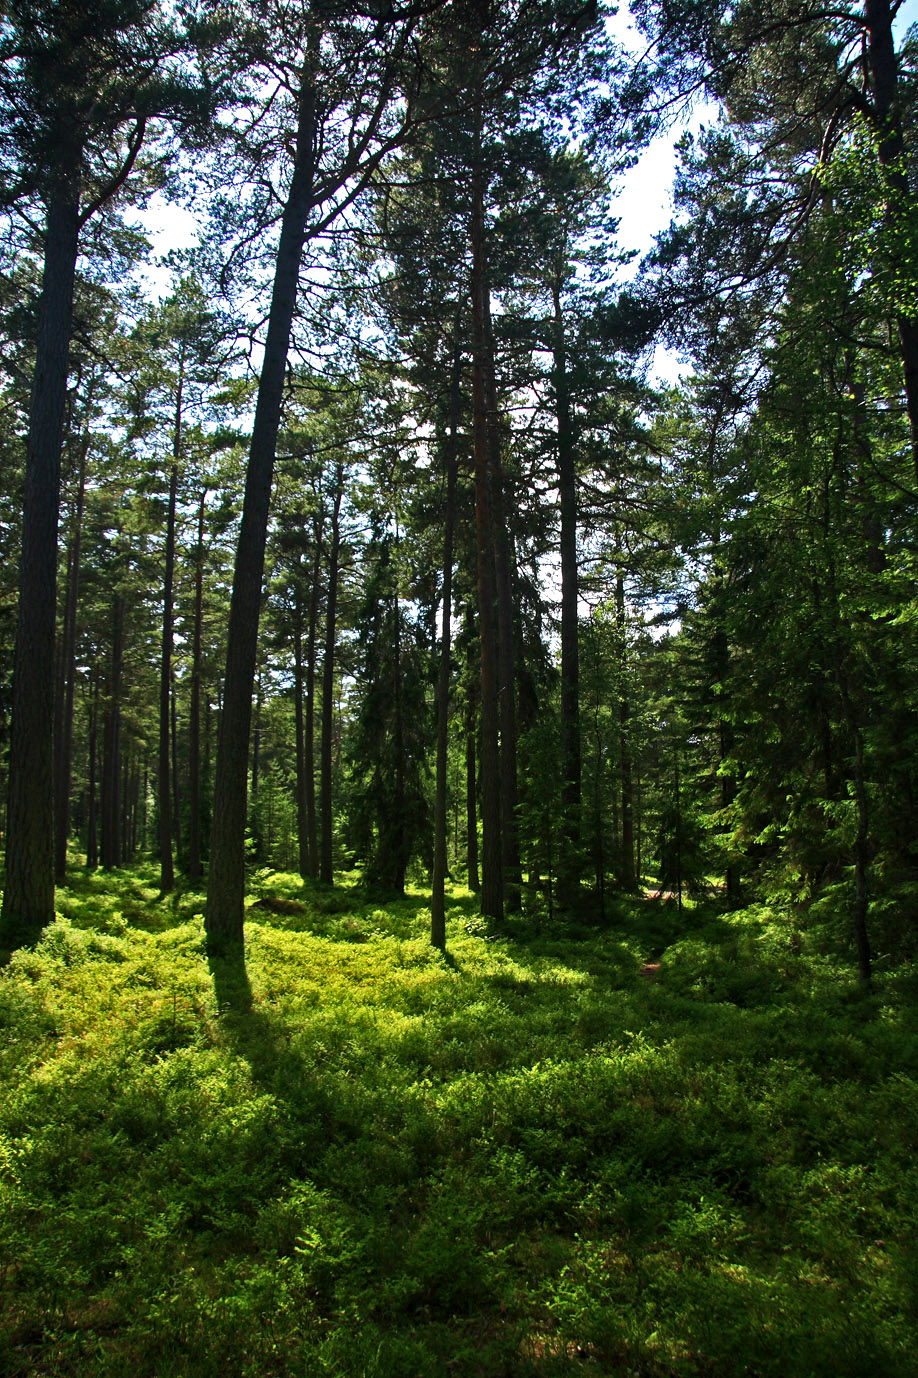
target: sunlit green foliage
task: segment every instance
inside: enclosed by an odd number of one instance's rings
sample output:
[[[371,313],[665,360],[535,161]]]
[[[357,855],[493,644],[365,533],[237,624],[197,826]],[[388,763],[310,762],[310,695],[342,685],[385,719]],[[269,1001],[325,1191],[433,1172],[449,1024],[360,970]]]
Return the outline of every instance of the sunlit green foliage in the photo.
[[[908,1373],[916,1335],[908,1318],[918,1275],[915,1145],[918,1125],[917,971],[890,965],[867,996],[853,991],[844,917],[809,914],[807,931],[763,908],[736,917],[634,899],[611,928],[586,936],[519,923],[496,939],[476,916],[464,891],[451,895],[446,957],[428,945],[426,898],[416,894],[382,909],[342,883],[335,891],[305,887],[296,876],[258,872],[247,916],[247,969],[206,965],[198,893],[158,901],[153,871],[93,879],[59,894],[61,917],[34,951],[17,952],[0,979],[0,1220],[3,1304],[0,1367],[9,1375],[391,1375],[706,1375],[897,1375]]]

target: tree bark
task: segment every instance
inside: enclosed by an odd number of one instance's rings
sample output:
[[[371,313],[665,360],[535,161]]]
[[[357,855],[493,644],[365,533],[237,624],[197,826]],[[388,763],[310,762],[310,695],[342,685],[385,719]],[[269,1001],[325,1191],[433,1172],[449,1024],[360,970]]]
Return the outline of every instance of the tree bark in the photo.
[[[301,78],[293,176],[283,213],[268,328],[249,454],[242,520],[234,572],[218,750],[205,927],[210,952],[241,946],[244,936],[245,844],[248,749],[269,506],[286,371],[286,363],[308,215],[312,206],[316,131],[316,102],[312,71],[308,65],[316,50],[319,35],[313,34]]]
[[[124,601],[121,593],[115,592],[112,606],[112,640],[110,666],[103,723],[103,755],[101,789],[101,834],[100,857],[102,867],[107,870],[120,866],[122,861],[121,814],[120,788],[121,784],[121,694],[123,663],[124,625]]]
[[[188,875],[193,882],[199,881],[202,873],[201,836],[201,685],[202,667],[204,527],[206,488],[199,497],[197,541],[195,564],[195,589],[190,706],[189,713],[189,800],[190,810]]]
[[[616,617],[619,642],[620,666],[619,715],[619,736],[621,783],[621,883],[626,890],[633,890],[635,886],[634,832],[633,809],[633,778],[630,733],[630,703],[627,684],[627,652],[623,571],[619,567],[616,577]]]
[[[906,236],[916,211],[915,202],[910,190],[906,165],[901,104],[899,98],[898,65],[892,28],[893,11],[889,0],[865,0],[864,14],[867,37],[867,59],[873,95],[872,111],[878,139],[878,156],[889,194],[887,202],[887,221],[893,232]],[[918,481],[918,320],[899,310],[896,317],[914,469]]]
[[[468,887],[474,895],[480,891],[477,800],[478,790],[478,736],[474,668],[474,644],[470,634],[468,646],[468,680],[466,714],[466,826]],[[468,616],[469,627],[471,632],[471,612]]]
[[[857,825],[854,850],[855,860],[855,896],[853,922],[860,980],[867,985],[871,979],[871,953],[867,928],[868,903],[869,899],[867,881],[869,824],[868,803],[865,783],[863,734],[859,727],[854,727],[855,759],[854,781],[857,812]]]
[[[90,442],[88,419],[80,450],[77,494],[73,519],[73,529],[68,558],[68,571],[61,645],[61,684],[56,713],[55,736],[55,871],[57,883],[62,885],[66,881],[67,849],[71,819],[70,815],[72,780],[73,725],[76,676],[76,630],[78,606],[83,513],[85,498],[86,466]]]
[[[305,685],[303,654],[303,618],[299,582],[294,587],[295,616],[294,635],[294,712],[295,734],[295,797],[297,824],[297,852],[299,873],[303,879],[309,877],[308,827],[305,770],[305,738],[304,707]]]
[[[394,721],[396,756],[395,808],[396,822],[394,833],[394,888],[399,895],[403,895],[408,861],[405,813],[405,773],[406,755],[402,691],[401,646],[402,627],[400,613],[400,599],[396,575],[396,581],[394,597],[395,639],[395,672],[393,690],[395,716]],[[396,548],[399,542],[398,528],[396,528]]]
[[[558,868],[562,902],[569,907],[575,896],[579,881],[579,854],[581,823],[581,750],[579,708],[579,650],[576,474],[570,401],[567,374],[567,356],[559,283],[556,278],[552,288],[553,308],[553,368],[552,377],[555,399],[560,517],[561,604],[561,700],[560,709],[562,818],[561,847]]]
[[[593,785],[593,799],[592,803],[594,823],[594,863],[597,892],[600,898],[601,914],[605,914],[606,864],[604,837],[604,816],[602,782],[604,753],[604,745],[600,720],[598,703],[593,710],[593,729],[595,740],[595,765]]]
[[[472,207],[471,212],[473,357],[472,370],[473,440],[480,654],[481,712],[481,803],[482,825],[481,913],[497,921],[503,918],[501,783],[498,698],[498,660],[495,597],[494,527],[492,504],[494,477],[487,411],[486,370],[486,315],[488,288],[485,250],[482,172],[477,162],[472,171]]]
[[[342,499],[344,475],[343,464],[339,463],[336,468],[335,491],[332,512],[323,673],[320,763],[321,852],[320,861],[320,879],[327,884],[334,884],[333,847],[333,810],[332,787],[333,761],[334,681],[340,542],[340,511]]]
[[[857,818],[854,846],[855,886],[853,913],[853,925],[860,982],[869,986],[872,974],[872,959],[867,926],[869,903],[868,881],[869,847],[869,810],[865,772],[863,731],[851,699],[840,646],[837,639],[833,647],[835,678],[845,717],[855,748],[853,781]]]
[[[315,544],[310,595],[305,674],[304,773],[307,837],[307,874],[314,879],[319,873],[318,825],[315,780],[315,706],[316,650],[319,601],[319,579],[321,560],[321,519],[317,517],[314,521]]]
[[[61,455],[78,239],[81,148],[70,148],[64,171],[51,190],[47,213],[44,263],[28,432],[16,651],[14,668],[7,814],[6,877],[0,921],[0,947],[11,948],[34,942],[54,917],[54,773],[53,750],[57,545]]]
[[[506,909],[514,914],[521,910],[522,867],[519,841],[515,645],[511,544],[507,528],[497,433],[496,392],[493,388],[493,351],[489,349],[492,405],[488,406],[489,422],[494,450],[493,471],[495,478],[493,507],[495,534],[495,576],[497,595],[498,661],[499,678],[502,857]]]
[[[178,767],[178,752],[179,730],[177,695],[174,671],[173,670],[171,686],[171,740],[172,796],[173,836],[177,855],[182,855],[181,801],[180,778]]]
[[[638,766],[635,779],[635,823],[636,845],[636,880],[639,886],[643,886],[642,827],[642,799],[640,766]]]
[[[680,770],[678,749],[676,747],[674,757],[674,795],[675,817],[675,847],[676,881],[678,911],[681,915],[683,907],[682,848],[682,815]]]
[[[123,839],[122,858],[124,864],[128,865],[133,862],[136,850],[136,829],[139,798],[139,792],[137,772],[137,750],[136,743],[131,742],[124,758],[122,772],[122,814],[121,835]]]
[[[261,811],[259,797],[261,778],[261,725],[263,697],[262,692],[262,671],[259,667],[255,704],[254,730],[252,736],[251,790],[250,794],[251,802],[249,823],[254,861],[259,865],[264,863],[264,853]]]
[[[146,853],[147,847],[147,811],[148,789],[148,777],[149,763],[145,754],[144,759],[143,777],[141,799],[141,850]]]
[[[507,522],[501,454],[500,425],[495,372],[494,344],[487,265],[487,247],[484,237],[484,218],[482,213],[482,242],[483,288],[481,292],[481,343],[494,556],[497,627],[497,654],[500,736],[501,842],[505,907],[510,912],[515,913],[521,910],[522,867],[519,842],[515,646],[511,545]]]
[[[88,870],[95,869],[99,865],[98,838],[97,781],[99,694],[98,670],[93,668],[91,680],[91,694],[89,710],[88,753],[88,805],[86,866]]]
[[[461,349],[458,312],[455,327],[450,397],[449,432],[446,445],[446,470],[447,484],[443,560],[442,627],[437,692],[437,742],[434,841],[431,910],[431,941],[434,946],[445,950],[446,940],[445,915],[445,880],[447,868],[447,786],[449,686],[450,679],[453,554],[457,479],[457,456],[461,377]]]
[[[119,763],[118,796],[119,804],[118,835],[120,839],[120,855],[118,864],[129,865],[131,860],[130,834],[130,780],[131,746],[129,742],[126,752],[122,750],[120,754]]]
[[[158,795],[160,870],[160,890],[164,895],[174,889],[174,870],[172,846],[172,816],[170,767],[171,713],[175,537],[178,473],[178,461],[181,448],[184,341],[181,348],[173,437],[173,460],[170,468],[163,590],[162,644],[160,666],[158,772]]]

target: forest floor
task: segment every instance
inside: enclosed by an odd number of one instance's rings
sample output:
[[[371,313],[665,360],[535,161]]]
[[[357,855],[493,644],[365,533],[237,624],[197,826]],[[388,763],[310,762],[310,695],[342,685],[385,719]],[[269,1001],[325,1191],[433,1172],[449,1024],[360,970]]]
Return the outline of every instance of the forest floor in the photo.
[[[73,1375],[101,1378],[442,1378],[737,1378],[912,1378],[918,1360],[918,965],[885,965],[870,994],[858,991],[839,922],[799,932],[791,919],[757,908],[734,914],[643,899],[623,904],[602,930],[517,920],[491,933],[464,891],[451,895],[446,956],[429,947],[427,895],[376,904],[345,880],[334,890],[308,889],[294,876],[260,873],[253,880],[245,966],[208,965],[202,944],[202,894],[160,899],[152,869],[85,878],[59,893],[60,918],[35,950],[16,953],[0,977],[0,1371],[10,1378]]]

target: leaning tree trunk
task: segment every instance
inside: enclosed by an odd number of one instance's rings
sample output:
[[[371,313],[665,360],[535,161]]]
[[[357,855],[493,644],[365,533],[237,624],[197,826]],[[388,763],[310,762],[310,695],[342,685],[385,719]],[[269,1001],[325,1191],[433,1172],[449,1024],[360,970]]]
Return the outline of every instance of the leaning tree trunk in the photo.
[[[457,480],[457,451],[461,377],[461,350],[459,338],[459,323],[457,318],[455,333],[450,398],[450,421],[446,449],[447,493],[445,519],[443,561],[442,627],[437,693],[437,738],[436,783],[431,911],[431,942],[435,946],[444,950],[446,941],[445,918],[445,880],[447,865],[447,800],[448,720],[450,666],[453,556]]]
[[[316,102],[311,70],[304,66],[300,90],[294,168],[282,219],[268,328],[251,439],[240,535],[237,548],[229,622],[226,667],[217,758],[205,928],[211,952],[242,945],[244,916],[246,804],[249,736],[269,506],[286,371],[287,356],[308,215],[312,206],[316,125]]]
[[[54,775],[53,748],[57,546],[60,470],[78,235],[81,148],[72,149],[67,172],[58,178],[50,194],[47,214],[44,263],[27,447],[17,634],[13,684],[11,739],[8,781],[6,876],[0,920],[0,946],[11,949],[37,940],[43,928],[54,919]]]
[[[339,463],[336,470],[336,484],[332,514],[331,547],[330,545],[323,673],[320,762],[320,829],[321,835],[320,878],[324,883],[333,884],[334,872],[332,775],[333,767],[334,680],[340,539],[340,514],[344,475],[343,465]]]

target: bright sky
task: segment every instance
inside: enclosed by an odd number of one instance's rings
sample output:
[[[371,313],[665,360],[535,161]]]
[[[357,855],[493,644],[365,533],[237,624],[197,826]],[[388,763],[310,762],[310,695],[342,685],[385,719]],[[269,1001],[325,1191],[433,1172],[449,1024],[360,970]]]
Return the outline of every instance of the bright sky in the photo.
[[[642,252],[649,248],[653,235],[668,226],[671,212],[671,194],[675,162],[674,147],[684,128],[698,129],[704,118],[713,119],[714,107],[704,107],[696,111],[690,122],[655,140],[634,169],[625,176],[616,203],[616,211],[621,217],[619,240],[622,248]],[[195,240],[197,228],[196,218],[186,210],[156,198],[142,220],[153,241],[156,254],[160,255],[189,246]],[[643,43],[631,22],[627,4],[623,4],[607,26],[616,39],[638,49]],[[165,270],[152,268],[144,275],[154,291],[168,291],[169,275]],[[908,0],[909,6],[918,12],[918,0]]]
[[[716,116],[716,106],[705,104],[697,107],[687,122],[655,140],[631,171],[624,177],[622,189],[616,201],[616,210],[620,217],[619,238],[622,248],[645,252],[649,247],[654,234],[668,227],[672,211],[672,189],[675,167],[675,144],[687,128],[695,131],[703,124],[710,124]],[[608,25],[610,32],[620,41],[636,48],[643,44],[631,21],[627,4],[622,4],[614,19]],[[904,0],[894,23],[894,32],[899,43],[910,26],[918,23],[918,0]]]
[[[716,115],[715,106],[702,104],[695,108],[687,121],[654,140],[633,169],[623,177],[615,208],[620,217],[619,242],[623,249],[644,252],[649,248],[654,235],[668,226],[672,212],[672,190],[675,168],[675,146],[685,129],[697,130],[702,124],[712,122]],[[160,201],[153,204],[143,219],[158,256],[195,242],[196,218],[180,207],[167,205]],[[637,49],[643,44],[631,21],[628,5],[624,3],[607,25],[615,38]],[[912,24],[918,24],[918,0],[903,0],[893,27],[899,42]],[[660,350],[655,361],[655,371],[662,379],[675,381],[678,371],[676,360],[670,352]],[[154,292],[163,293],[168,289],[170,275],[165,269],[152,268],[144,275]]]

